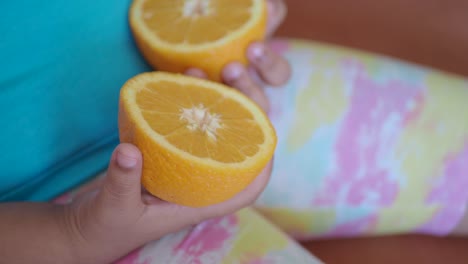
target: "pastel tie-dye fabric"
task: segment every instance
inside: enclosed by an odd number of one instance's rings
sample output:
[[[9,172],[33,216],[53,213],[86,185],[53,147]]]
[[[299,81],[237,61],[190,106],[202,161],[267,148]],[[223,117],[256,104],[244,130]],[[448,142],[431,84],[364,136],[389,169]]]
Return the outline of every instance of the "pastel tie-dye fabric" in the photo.
[[[367,53],[309,42],[279,40],[272,44],[274,48],[285,55],[292,64],[293,74],[291,81],[283,88],[267,90],[272,106],[270,115],[279,135],[275,166],[270,184],[258,201],[257,209],[288,233],[300,238],[340,236],[350,236],[404,232],[423,232],[440,235],[448,234],[464,215],[468,193],[468,82],[459,77]]]
[[[337,47],[295,40],[275,40],[271,46],[290,60],[294,74],[286,87],[266,89],[272,105],[270,116],[277,130],[279,141],[271,181],[253,209],[245,209],[233,215],[205,222],[192,229],[185,230],[149,244],[120,260],[119,264],[180,263],[319,263],[315,259],[284,233],[300,239],[336,236],[340,237],[407,232],[419,232],[441,235],[449,233],[463,217],[468,197],[468,133],[468,82],[459,77],[375,55]],[[79,190],[56,199],[60,203],[69,202]],[[81,191],[94,187],[86,186]]]

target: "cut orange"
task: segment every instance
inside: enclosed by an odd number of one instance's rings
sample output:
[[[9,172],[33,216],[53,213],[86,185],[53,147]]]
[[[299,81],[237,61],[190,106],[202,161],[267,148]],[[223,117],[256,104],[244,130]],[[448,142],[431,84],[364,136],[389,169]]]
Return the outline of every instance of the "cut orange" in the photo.
[[[275,132],[268,118],[256,104],[239,92],[217,83],[171,73],[154,72],[141,74],[128,81],[121,90],[120,100],[119,123],[121,141],[134,144],[141,150],[143,157],[143,167],[142,184],[153,195],[167,201],[187,206],[200,207],[225,201],[241,191],[259,174],[272,158],[277,141]]]
[[[202,68],[212,80],[220,81],[220,72],[223,66],[232,61],[246,62],[246,48],[253,41],[263,39],[266,28],[266,7],[265,0],[134,0],[130,13],[130,24],[138,46],[146,60],[154,67],[159,70],[180,73],[191,67]]]

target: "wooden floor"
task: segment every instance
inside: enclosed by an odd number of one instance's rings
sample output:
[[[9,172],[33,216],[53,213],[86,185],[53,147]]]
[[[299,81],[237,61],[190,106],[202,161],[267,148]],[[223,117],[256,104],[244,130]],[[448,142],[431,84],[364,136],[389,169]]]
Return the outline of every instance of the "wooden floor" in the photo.
[[[289,7],[289,16],[277,35],[299,38],[311,39],[343,45],[385,54],[422,64],[468,76],[468,0],[363,0],[341,1],[317,0],[286,0]],[[388,264],[401,263],[422,263],[426,264],[445,263],[449,264],[468,263],[468,239],[458,238],[438,238],[419,236],[396,236],[392,237],[354,239],[325,241],[317,241],[303,244],[314,254],[327,263],[357,263],[361,264],[370,263]]]

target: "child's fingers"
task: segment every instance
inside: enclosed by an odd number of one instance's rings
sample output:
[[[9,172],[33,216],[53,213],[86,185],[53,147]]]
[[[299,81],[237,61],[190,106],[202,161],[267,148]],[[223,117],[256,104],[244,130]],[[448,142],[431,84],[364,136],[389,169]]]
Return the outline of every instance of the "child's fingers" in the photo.
[[[243,65],[237,62],[233,62],[224,67],[222,74],[224,83],[229,86],[236,88],[259,104],[265,111],[268,111],[269,106],[269,102],[262,89],[258,84],[259,83],[253,81],[251,75]],[[200,69],[196,68],[191,68],[184,72],[187,75],[203,79],[207,79],[206,73]]]
[[[265,44],[260,42],[257,42],[250,45],[247,51],[247,56],[251,64],[255,69],[258,73],[263,81],[269,85],[276,86],[280,86],[285,84],[289,79],[291,74],[291,70],[289,62],[286,59],[275,52]]]
[[[240,63],[236,62],[232,62],[224,67],[222,74],[224,82],[228,85],[239,90],[257,103],[261,107],[267,112],[269,108],[269,102],[262,88],[257,85],[252,79],[250,75],[245,66]]]
[[[141,195],[141,171],[142,159],[140,151],[134,146],[130,144],[120,144],[115,150],[112,156],[107,173],[99,198],[103,205],[109,208],[119,207],[122,208],[134,208],[142,204]]]
[[[192,208],[173,204],[161,201],[148,206],[145,214],[144,227],[153,238],[163,236],[170,233],[175,232],[187,227],[195,225],[205,220],[230,214],[236,211],[252,204],[266,187],[271,173],[272,163],[269,163],[260,175],[244,190],[228,201],[218,204],[201,208]]]
[[[215,217],[223,216],[234,212],[245,207],[249,206],[255,202],[260,194],[262,193],[268,183],[270,178],[273,165],[273,161],[271,161],[264,169],[252,182],[249,186],[231,199],[223,203],[199,209],[199,212],[192,212],[200,214],[203,220]]]

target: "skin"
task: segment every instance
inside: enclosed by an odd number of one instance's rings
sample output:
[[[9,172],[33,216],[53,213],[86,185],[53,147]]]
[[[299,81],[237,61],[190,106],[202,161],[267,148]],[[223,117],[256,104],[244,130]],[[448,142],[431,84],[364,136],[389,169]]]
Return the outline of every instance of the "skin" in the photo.
[[[47,203],[0,203],[0,255],[5,263],[110,263],[139,247],[149,242],[212,218],[230,214],[252,204],[264,189],[271,175],[272,161],[268,164],[261,174],[243,191],[228,201],[215,205],[202,208],[191,208],[169,203],[148,194],[141,188],[141,177],[142,159],[140,151],[134,146],[129,144],[121,144],[115,149],[110,161],[106,176],[97,188],[82,193],[69,205],[58,205]],[[251,66],[266,84],[280,85],[286,82],[290,73],[288,62],[269,49],[265,43],[253,43],[246,54],[251,58]],[[260,84],[254,81],[247,69],[234,62],[224,68],[224,79],[226,83],[237,88],[252,98],[267,111],[268,103]],[[285,4],[280,0],[268,0],[269,10],[268,32],[271,34],[283,20],[286,13]],[[195,76],[204,77],[204,73],[196,69],[189,69],[188,74]]]
[[[4,263],[110,263],[136,248],[166,235],[197,224],[204,220],[229,214],[252,204],[265,187],[269,179],[272,166],[271,162],[263,171],[246,189],[228,201],[215,205],[202,208],[190,208],[169,203],[151,196],[142,190],[140,182],[142,163],[141,152],[132,144],[120,144],[113,153],[106,176],[98,189],[84,193],[72,203],[68,205],[56,205],[48,203],[0,203],[0,254]]]

